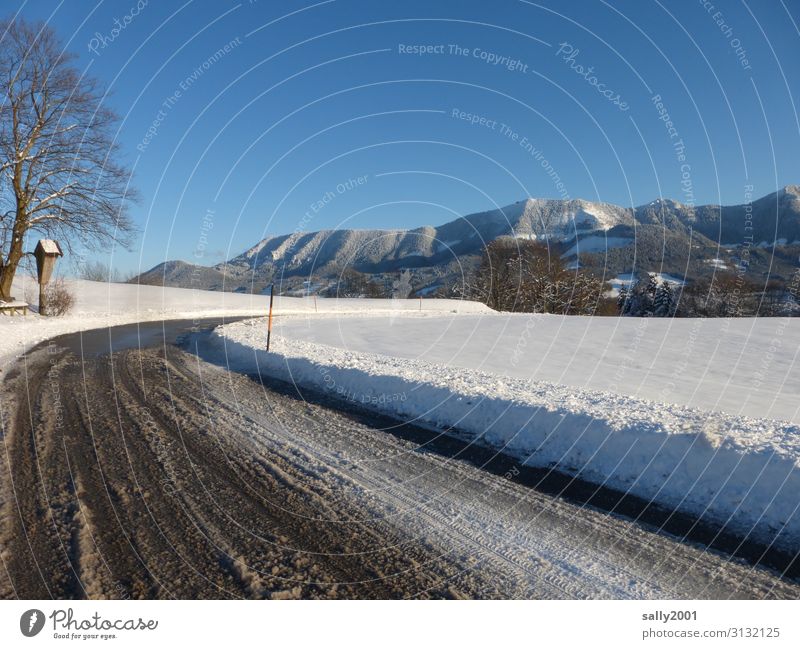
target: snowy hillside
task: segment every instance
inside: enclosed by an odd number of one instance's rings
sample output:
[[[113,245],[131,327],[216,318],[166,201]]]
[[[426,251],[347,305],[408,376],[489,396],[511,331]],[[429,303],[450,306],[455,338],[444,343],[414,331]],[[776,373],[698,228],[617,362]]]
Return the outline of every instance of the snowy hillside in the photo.
[[[608,204],[577,200],[565,201],[553,200],[529,199],[526,203],[524,212],[515,231],[521,234],[531,233],[539,239],[553,239],[559,241],[570,241],[579,235],[606,231],[618,225],[632,225],[634,220],[631,210]]]
[[[557,466],[561,470],[721,522],[744,534],[752,531],[763,539],[797,539],[800,533],[797,493],[800,488],[800,418],[796,396],[800,391],[800,368],[795,359],[800,345],[800,322],[775,319],[724,321],[511,316],[503,314],[443,316],[398,313],[395,317],[281,318],[272,353],[265,354],[262,320],[230,324],[218,329],[218,342],[236,368],[262,372],[409,420],[459,432],[534,466]]]

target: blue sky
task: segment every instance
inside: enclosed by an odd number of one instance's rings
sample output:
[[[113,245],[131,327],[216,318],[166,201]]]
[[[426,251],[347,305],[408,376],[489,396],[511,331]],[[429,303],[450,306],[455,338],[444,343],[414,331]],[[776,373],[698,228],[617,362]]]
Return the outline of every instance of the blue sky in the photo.
[[[234,256],[267,235],[341,227],[406,228],[447,222],[460,215],[506,205],[526,197],[580,198],[637,206],[662,196],[696,204],[744,202],[748,184],[756,197],[800,180],[800,31],[800,4],[795,1],[578,2],[466,1],[371,2],[358,0],[221,2],[184,1],[55,2],[17,2],[20,16],[48,21],[85,68],[109,88],[108,103],[122,116],[118,138],[142,196],[132,213],[141,230],[133,251],[105,251],[119,268],[133,272],[173,258],[209,264]]]

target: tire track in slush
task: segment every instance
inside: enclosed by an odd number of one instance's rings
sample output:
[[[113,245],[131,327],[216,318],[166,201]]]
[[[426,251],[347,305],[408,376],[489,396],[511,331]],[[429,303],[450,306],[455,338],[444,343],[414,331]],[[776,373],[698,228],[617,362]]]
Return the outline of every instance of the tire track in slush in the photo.
[[[641,570],[629,569],[624,562],[612,563],[582,543],[569,548],[564,548],[563,539],[543,525],[536,526],[536,534],[524,534],[518,542],[502,534],[492,537],[481,533],[481,529],[489,520],[483,519],[480,526],[465,527],[451,513],[440,514],[421,502],[433,499],[416,492],[397,493],[404,481],[396,477],[390,480],[380,473],[365,474],[357,469],[375,462],[374,458],[365,462],[352,462],[351,478],[358,472],[358,480],[367,485],[370,491],[380,492],[398,498],[401,504],[400,511],[429,517],[428,521],[459,535],[461,544],[473,545],[476,537],[483,539],[504,538],[505,549],[501,551],[489,544],[479,546],[516,565],[524,572],[530,572],[517,555],[528,555],[530,561],[546,576],[544,558],[558,557],[563,568],[562,574],[569,574],[572,590],[565,589],[555,576],[550,583],[567,596],[638,596],[681,597],[666,584],[657,584],[644,575],[652,571],[652,563],[638,566]],[[446,494],[465,482],[485,478],[486,474],[468,464],[427,453],[430,466],[425,470],[433,475],[444,468],[457,480],[449,480],[449,486],[440,490]],[[593,516],[593,525],[582,531],[583,539],[591,538],[593,532],[603,530],[606,541],[611,534],[617,540],[628,535],[628,526],[621,520],[578,507],[572,507],[572,520]],[[298,405],[288,418],[277,416],[274,403],[269,413],[252,411],[252,404],[245,404],[240,393],[235,408],[245,427],[256,426],[256,422],[268,416],[284,420],[297,417]],[[318,443],[304,444],[293,435],[293,446],[304,448],[314,459],[323,455],[328,466],[335,466],[340,459],[338,453],[326,453]],[[487,488],[493,492],[502,491],[513,496],[512,508],[526,498],[525,487],[503,480]],[[687,567],[696,574],[703,565],[703,553],[696,552],[691,566],[677,560],[673,562],[675,576],[683,576]],[[398,448],[388,457],[414,458],[419,455],[406,448]],[[386,443],[387,433],[376,429],[379,440],[370,439],[369,448]],[[411,483],[426,471],[400,472],[394,476],[404,476]],[[500,508],[490,512],[494,521],[503,520],[505,511]],[[557,500],[545,498],[541,506],[548,510]],[[602,566],[602,579],[590,571],[594,565]],[[649,560],[662,557],[662,547],[651,553]],[[306,435],[314,427],[305,419],[303,428]],[[329,426],[324,433],[328,439],[335,427]],[[576,578],[580,578],[581,590],[575,590]],[[526,525],[519,525],[513,532],[524,531]],[[618,586],[614,584],[611,575],[615,575]],[[729,595],[732,591],[716,589]],[[585,586],[597,586],[593,591]],[[658,540],[659,535],[648,535]],[[526,496],[532,497],[529,488]],[[565,518],[562,510],[559,517]]]
[[[591,574],[575,569],[575,564],[602,565],[605,579],[612,573],[618,573],[623,593],[627,595],[650,596],[690,597],[697,591],[690,585],[677,594],[670,586],[674,579],[701,574],[704,579],[708,579],[712,568],[737,566],[737,570],[723,570],[714,575],[714,581],[721,576],[729,579],[714,584],[710,591],[717,597],[744,596],[767,593],[773,584],[781,582],[774,573],[766,573],[759,581],[761,591],[741,587],[745,574],[738,565],[717,554],[687,546],[663,535],[648,533],[638,525],[582,507],[571,506],[570,516],[566,517],[563,505],[558,517],[579,520],[591,517],[592,525],[582,531],[583,540],[590,539],[594,532],[603,532],[599,535],[610,547],[623,538],[631,548],[629,552],[633,557],[643,547],[648,550],[642,561],[634,562],[619,561],[615,564],[605,560],[581,542],[570,548],[564,548],[563,537],[539,526],[534,536],[543,536],[554,540],[547,548],[551,556],[561,556],[568,567],[567,571],[579,574],[583,580],[591,582]],[[485,478],[485,473],[463,463],[429,454],[429,458],[435,459],[438,463],[428,470],[435,473],[443,463],[449,463],[450,474],[468,472]],[[655,564],[662,562],[672,548],[683,549],[668,564],[664,564],[662,573],[672,578],[658,584],[649,578]],[[501,490],[506,487],[517,490],[514,505],[524,498],[522,491],[526,488],[501,479]],[[414,492],[406,502],[410,504],[406,509],[415,513],[419,510],[420,495]],[[377,490],[385,490],[385,484],[395,488],[400,480],[370,482]],[[247,419],[251,423],[276,414],[273,408],[271,413],[251,413]],[[391,457],[414,457],[419,455],[409,452],[407,447],[388,454]],[[235,408],[241,417],[248,411],[243,399],[237,398]],[[545,499],[544,509],[556,507],[559,499],[537,496]],[[620,597],[620,590],[614,591],[613,584],[605,584],[605,591]],[[524,535],[523,540],[536,548],[538,542],[529,535]],[[388,433],[378,429],[371,430],[385,442]],[[328,463],[335,466],[337,458],[329,454]],[[472,541],[477,529],[470,529],[468,538]],[[496,510],[493,517],[502,519],[502,510]],[[310,453],[319,453],[319,446],[311,446]],[[297,417],[298,403],[289,418]],[[382,443],[371,438],[369,447]],[[445,517],[438,519],[447,525],[452,521]],[[306,436],[313,426],[304,426]],[[414,472],[411,477],[412,482],[419,473]],[[293,443],[298,446],[299,442],[294,436]],[[581,555],[589,555],[589,562]],[[497,490],[497,481],[492,489]],[[463,477],[455,482],[462,483]],[[328,427],[326,437],[330,436]]]

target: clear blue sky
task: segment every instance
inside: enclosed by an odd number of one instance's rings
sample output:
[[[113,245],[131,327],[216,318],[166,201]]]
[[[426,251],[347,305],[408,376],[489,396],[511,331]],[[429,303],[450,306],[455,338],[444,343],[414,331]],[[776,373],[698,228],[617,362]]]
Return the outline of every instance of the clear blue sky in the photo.
[[[527,197],[572,197],[636,206],[662,196],[693,203],[744,203],[747,184],[757,197],[800,180],[800,4],[796,1],[575,2],[366,0],[224,2],[133,0],[82,2],[4,2],[8,12],[49,22],[78,56],[78,64],[110,88],[108,102],[122,117],[118,138],[143,198],[132,210],[141,232],[132,252],[113,251],[115,266],[134,271],[174,258],[209,264],[234,256],[267,235],[341,227],[404,228],[443,223],[460,215],[502,206]],[[481,125],[453,115],[454,109],[485,119]],[[407,51],[416,45],[437,47],[422,53]],[[671,132],[658,111],[666,111],[674,126]]]

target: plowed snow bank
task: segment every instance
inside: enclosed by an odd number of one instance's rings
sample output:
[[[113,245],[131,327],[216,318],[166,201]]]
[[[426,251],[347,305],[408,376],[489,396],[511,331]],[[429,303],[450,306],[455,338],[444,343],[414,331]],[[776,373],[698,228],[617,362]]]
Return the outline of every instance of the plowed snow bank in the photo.
[[[303,386],[328,392],[350,401],[385,412],[404,420],[432,425],[445,430],[452,428],[482,444],[501,450],[529,465],[548,466],[698,515],[725,523],[742,535],[751,533],[762,540],[796,548],[800,534],[800,426],[787,422],[738,416],[537,381],[410,359],[353,351],[315,343],[274,336],[272,354],[265,353],[266,327],[262,320],[233,323],[217,329],[214,340],[226,354],[229,364],[240,370],[267,374]]]

